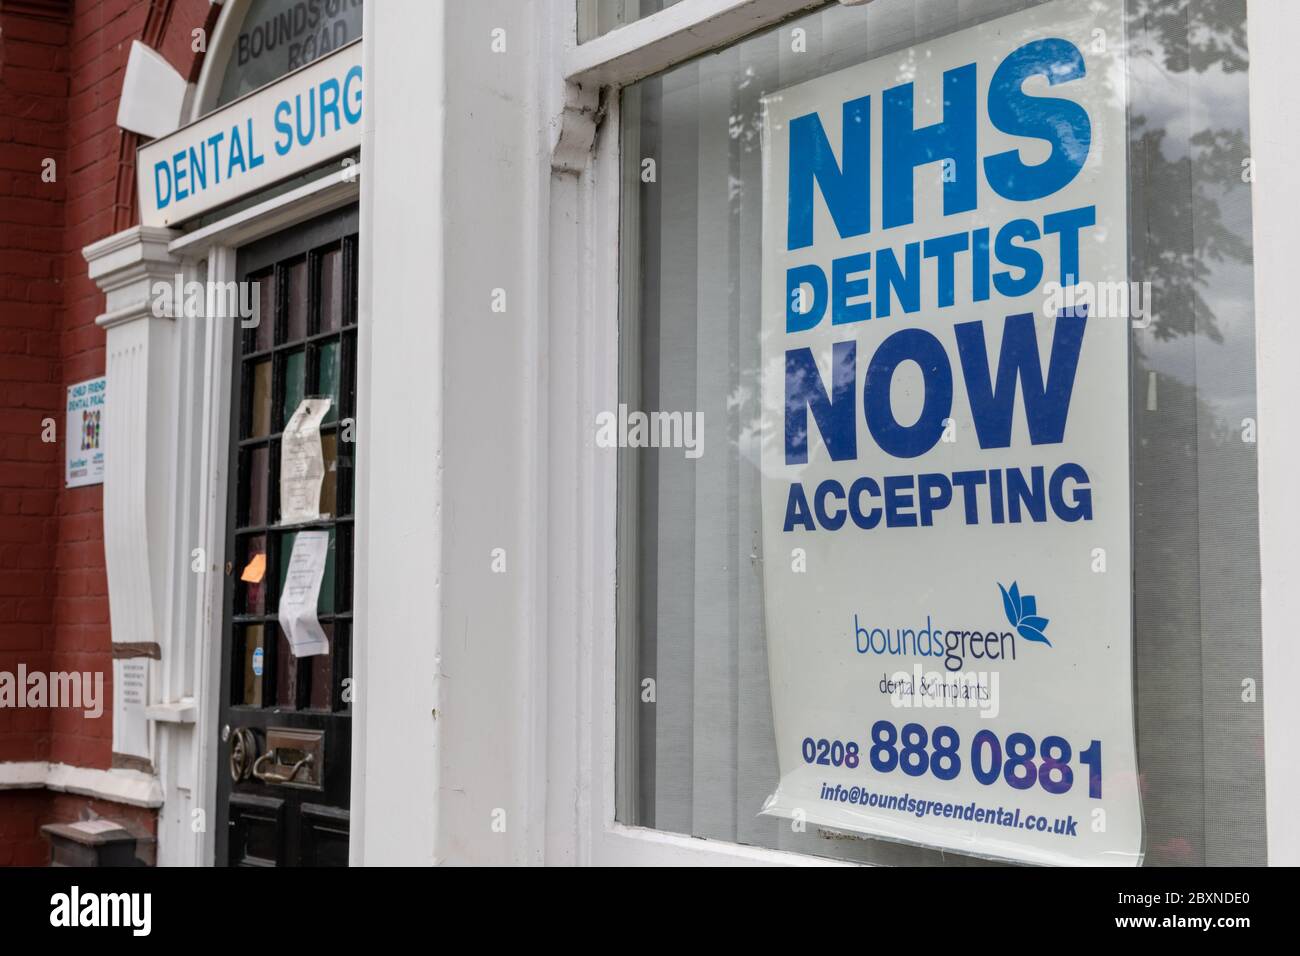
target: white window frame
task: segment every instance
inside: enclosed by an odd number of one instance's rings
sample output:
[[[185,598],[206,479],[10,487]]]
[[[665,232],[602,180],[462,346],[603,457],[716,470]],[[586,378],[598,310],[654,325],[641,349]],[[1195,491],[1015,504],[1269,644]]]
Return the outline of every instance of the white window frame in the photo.
[[[1294,477],[1300,470],[1300,419],[1291,410],[1297,398],[1296,368],[1300,365],[1300,331],[1290,316],[1294,309],[1294,210],[1300,207],[1300,184],[1290,169],[1300,151],[1300,106],[1286,78],[1294,75],[1294,52],[1300,42],[1300,17],[1288,0],[1251,0],[1248,24],[1251,145],[1256,172],[1253,199],[1256,341],[1257,408],[1261,427],[1258,458],[1259,492],[1267,840],[1269,865],[1300,866],[1300,820],[1295,811],[1300,795],[1300,698],[1288,686],[1300,675],[1300,647],[1293,635],[1296,620],[1300,618],[1300,590],[1296,586],[1295,529],[1300,528],[1300,502],[1295,493]]]

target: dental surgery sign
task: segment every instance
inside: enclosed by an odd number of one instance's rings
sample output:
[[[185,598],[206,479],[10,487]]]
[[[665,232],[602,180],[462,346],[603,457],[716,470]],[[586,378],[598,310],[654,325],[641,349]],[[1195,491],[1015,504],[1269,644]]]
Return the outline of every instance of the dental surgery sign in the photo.
[[[1141,858],[1142,822],[1135,753],[1131,654],[1128,321],[1091,314],[1082,288],[1127,281],[1125,29],[1120,0],[1056,1],[781,90],[765,98],[762,328],[763,380],[762,516],[769,665],[780,779],[763,812],[810,824],[992,858],[1045,863],[1136,865]]]
[[[171,226],[305,171],[360,147],[362,109],[361,45],[359,40],[290,74],[275,83],[235,101],[188,126],[140,148],[136,159],[142,225]]]

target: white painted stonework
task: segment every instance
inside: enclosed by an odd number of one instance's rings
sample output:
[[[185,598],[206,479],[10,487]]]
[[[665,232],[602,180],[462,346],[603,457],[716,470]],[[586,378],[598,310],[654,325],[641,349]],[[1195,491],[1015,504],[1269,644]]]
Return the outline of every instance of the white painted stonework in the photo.
[[[123,82],[117,117],[117,126],[151,138],[162,137],[174,131],[180,122],[188,85],[180,73],[157,52],[139,41],[133,41]]]
[[[82,795],[133,806],[157,808],[163,804],[163,789],[155,776],[134,771],[93,769],[42,761],[0,763],[0,790],[13,789],[45,789]]]

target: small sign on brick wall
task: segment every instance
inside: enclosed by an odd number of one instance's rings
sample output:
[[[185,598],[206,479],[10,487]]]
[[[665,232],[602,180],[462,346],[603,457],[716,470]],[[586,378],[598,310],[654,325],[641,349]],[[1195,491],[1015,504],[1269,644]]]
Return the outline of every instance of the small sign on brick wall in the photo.
[[[68,386],[67,393],[65,435],[65,483],[68,488],[102,483],[104,479],[104,451],[105,447],[103,425],[105,405],[106,377],[102,376]]]

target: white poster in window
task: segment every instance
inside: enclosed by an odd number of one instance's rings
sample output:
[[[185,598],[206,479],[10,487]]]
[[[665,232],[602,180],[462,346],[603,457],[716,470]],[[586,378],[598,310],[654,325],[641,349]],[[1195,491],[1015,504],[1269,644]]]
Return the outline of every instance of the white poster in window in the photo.
[[[319,507],[321,490],[325,471],[320,426],[331,405],[331,400],[328,396],[302,399],[284,428],[281,444],[281,473],[280,477],[281,523],[286,524],[314,521],[321,517]]]
[[[1060,0],[770,94],[765,100],[763,266],[763,513],[767,635],[780,780],[763,811],[817,825],[990,857],[1046,863],[1136,865],[1141,858],[1142,820],[1135,752],[1130,581],[1129,322],[1124,24],[1119,0],[1074,5]]]
[[[102,484],[104,480],[104,421],[106,377],[102,376],[68,386],[65,416],[65,487],[75,487],[93,484]]]
[[[149,759],[147,707],[148,693],[149,658],[145,657],[115,658],[113,665],[112,749],[114,753]]]
[[[328,640],[318,620],[317,609],[319,595],[328,557],[329,533],[324,531],[303,532],[296,534],[278,607],[278,619],[294,658],[320,655],[329,653]]]

